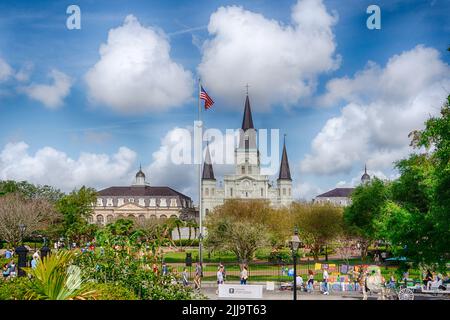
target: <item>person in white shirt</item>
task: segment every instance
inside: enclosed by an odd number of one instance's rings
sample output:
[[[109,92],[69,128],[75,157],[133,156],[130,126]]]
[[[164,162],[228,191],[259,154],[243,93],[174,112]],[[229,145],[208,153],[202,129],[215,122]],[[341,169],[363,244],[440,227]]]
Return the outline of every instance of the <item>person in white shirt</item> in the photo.
[[[297,288],[301,288],[299,289],[303,288],[304,284],[303,282],[303,278],[299,275],[297,275],[296,278],[296,284]]]
[[[323,272],[323,290],[324,290],[323,294],[328,295],[329,295],[328,282],[329,276],[327,271],[326,268]]]

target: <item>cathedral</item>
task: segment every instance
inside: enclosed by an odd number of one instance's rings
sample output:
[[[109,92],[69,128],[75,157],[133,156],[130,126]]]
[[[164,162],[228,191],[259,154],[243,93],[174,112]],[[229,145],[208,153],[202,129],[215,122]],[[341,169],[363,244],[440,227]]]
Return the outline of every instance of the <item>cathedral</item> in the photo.
[[[207,147],[205,159],[202,174],[202,206],[203,216],[212,211],[217,206],[221,206],[227,199],[268,200],[272,206],[277,207],[287,206],[293,201],[292,190],[292,182],[285,142],[284,142],[278,178],[276,184],[269,182],[269,175],[262,175],[260,172],[260,156],[256,141],[256,129],[254,128],[249,98],[247,93],[239,142],[234,154],[235,166],[233,174],[225,175],[223,179],[223,185],[218,186],[210,156],[209,147]]]

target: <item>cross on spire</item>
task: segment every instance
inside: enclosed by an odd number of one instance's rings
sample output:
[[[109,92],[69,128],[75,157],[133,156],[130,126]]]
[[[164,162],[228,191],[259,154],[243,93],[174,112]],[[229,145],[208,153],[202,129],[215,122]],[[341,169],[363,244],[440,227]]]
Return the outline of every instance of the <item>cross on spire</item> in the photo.
[[[245,87],[246,87],[246,94],[248,97],[249,89],[249,84],[247,83]]]

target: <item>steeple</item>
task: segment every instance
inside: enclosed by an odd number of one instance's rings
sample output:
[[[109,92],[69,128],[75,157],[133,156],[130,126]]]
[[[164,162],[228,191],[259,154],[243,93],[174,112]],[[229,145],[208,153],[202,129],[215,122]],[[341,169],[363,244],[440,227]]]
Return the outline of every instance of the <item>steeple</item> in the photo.
[[[207,144],[206,155],[206,157],[203,166],[202,180],[215,180],[212,163],[209,150],[209,144]]]
[[[142,169],[141,164],[139,170],[136,174],[135,177],[135,181],[134,185],[141,186],[145,186],[146,184],[146,180],[145,182],[146,177]]]
[[[286,148],[285,140],[286,134],[284,137],[283,149],[282,156],[279,173],[279,177],[278,180],[288,180],[292,181],[288,160],[288,158]]]
[[[246,131],[246,130],[250,129],[254,129],[250,104],[248,95],[247,93],[246,98],[245,104],[244,115],[242,125],[242,130]]]
[[[366,163],[365,165],[365,169],[364,173],[361,178],[361,181],[364,185],[364,183],[368,183],[371,179],[369,174],[368,176]]]

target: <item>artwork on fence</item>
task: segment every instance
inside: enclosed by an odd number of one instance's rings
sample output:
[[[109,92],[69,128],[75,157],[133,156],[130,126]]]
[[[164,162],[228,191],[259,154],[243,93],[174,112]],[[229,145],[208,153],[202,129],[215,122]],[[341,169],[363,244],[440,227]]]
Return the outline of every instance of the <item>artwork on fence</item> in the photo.
[[[340,273],[345,274],[347,274],[348,270],[348,265],[341,265],[340,269]]]
[[[321,270],[322,269],[322,265],[319,263],[315,263],[315,267],[314,268],[317,272],[317,270]]]
[[[322,264],[322,269],[324,270],[328,270],[329,269],[329,265],[327,264]]]
[[[331,272],[333,272],[337,271],[336,266],[336,264],[329,264],[328,266],[328,270]]]

